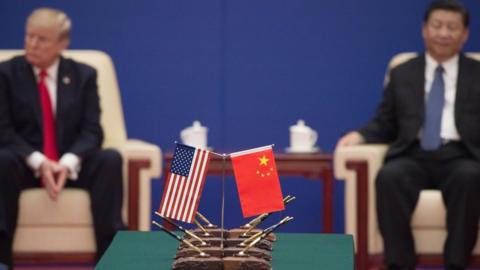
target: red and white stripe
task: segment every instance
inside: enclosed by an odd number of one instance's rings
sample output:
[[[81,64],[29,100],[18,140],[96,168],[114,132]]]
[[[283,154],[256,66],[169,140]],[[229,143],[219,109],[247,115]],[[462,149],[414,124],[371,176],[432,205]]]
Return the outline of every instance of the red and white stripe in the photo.
[[[187,177],[171,173],[167,179],[166,187],[159,212],[162,216],[185,222],[192,223],[197,210],[204,184],[204,181],[206,177],[206,171],[208,167],[209,156],[210,152],[200,149],[196,149],[194,154],[189,176]]]

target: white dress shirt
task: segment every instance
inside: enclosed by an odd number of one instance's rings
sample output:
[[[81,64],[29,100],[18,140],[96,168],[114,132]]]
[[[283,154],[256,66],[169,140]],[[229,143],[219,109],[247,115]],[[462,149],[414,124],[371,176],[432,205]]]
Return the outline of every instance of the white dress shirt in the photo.
[[[58,59],[46,70],[47,74],[45,78],[45,82],[48,89],[49,94],[52,106],[52,110],[55,118],[57,103],[57,90],[59,59]],[[72,153],[66,153],[60,158],[59,163],[67,167],[69,171],[68,179],[75,180],[78,178],[78,174],[80,170],[81,161],[79,157]],[[36,173],[34,174],[38,177],[40,175],[39,170],[42,163],[47,159],[44,154],[38,151],[35,151],[26,158],[27,165]],[[40,79],[39,75],[41,71],[38,67],[34,67],[34,73],[38,84]]]
[[[445,89],[445,100],[442,114],[441,129],[440,135],[443,140],[460,140],[460,136],[456,127],[454,113],[457,85],[459,56],[459,55],[458,54],[443,63],[440,63],[444,69],[443,77]],[[428,96],[434,79],[434,74],[435,70],[439,64],[426,52],[425,84],[425,100]]]

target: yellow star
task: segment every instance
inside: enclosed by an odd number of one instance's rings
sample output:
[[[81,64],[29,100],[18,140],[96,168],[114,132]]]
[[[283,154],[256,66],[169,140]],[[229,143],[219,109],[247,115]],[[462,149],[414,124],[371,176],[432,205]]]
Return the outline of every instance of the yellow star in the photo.
[[[259,157],[260,165],[265,165],[266,167],[269,160],[264,154],[260,159]]]

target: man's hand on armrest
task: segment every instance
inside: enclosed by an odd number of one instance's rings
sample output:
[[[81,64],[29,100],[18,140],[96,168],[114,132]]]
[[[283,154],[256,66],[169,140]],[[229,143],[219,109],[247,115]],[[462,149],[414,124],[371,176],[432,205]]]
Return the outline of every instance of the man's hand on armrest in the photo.
[[[339,139],[337,143],[336,148],[340,147],[347,146],[357,145],[365,142],[365,140],[363,136],[358,132],[357,131],[353,131],[348,133]]]

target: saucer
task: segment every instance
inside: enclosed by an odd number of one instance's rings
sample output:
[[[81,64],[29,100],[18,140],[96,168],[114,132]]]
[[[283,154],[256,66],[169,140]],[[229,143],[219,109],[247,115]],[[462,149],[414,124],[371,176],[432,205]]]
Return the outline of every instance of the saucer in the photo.
[[[290,147],[287,147],[285,150],[286,153],[293,153],[291,154],[298,153],[316,153],[320,151],[319,147],[315,146],[310,149],[301,150],[297,150]]]

